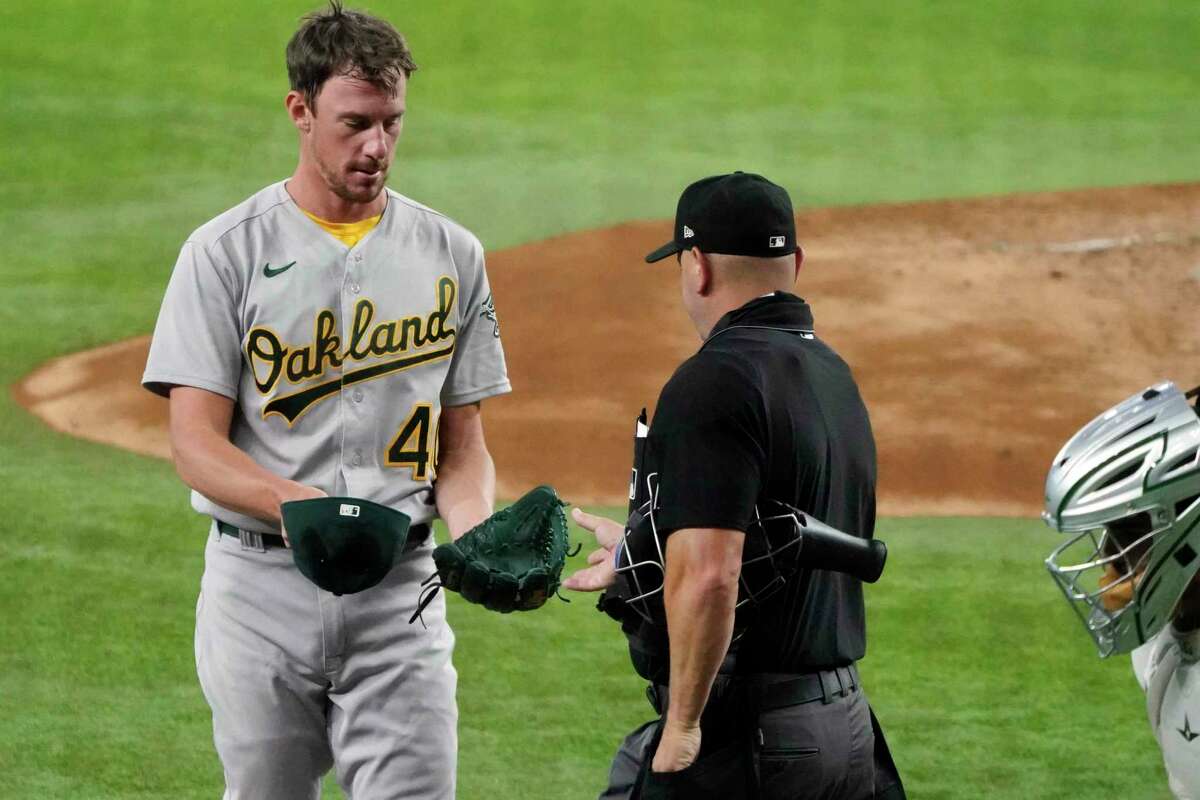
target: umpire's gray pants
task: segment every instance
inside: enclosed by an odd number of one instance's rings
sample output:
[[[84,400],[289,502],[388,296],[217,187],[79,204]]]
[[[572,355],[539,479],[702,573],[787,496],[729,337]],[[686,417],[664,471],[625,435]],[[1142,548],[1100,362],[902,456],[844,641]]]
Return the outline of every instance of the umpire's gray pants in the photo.
[[[211,534],[206,549],[206,562],[197,609],[195,652],[200,685],[212,710],[214,741],[225,772],[225,800],[313,800],[319,797],[321,777],[333,766],[343,791],[354,800],[453,799],[457,744],[456,673],[450,660],[455,638],[445,622],[445,602],[440,596],[422,613],[428,629],[407,623],[418,602],[419,582],[434,571],[430,543],[400,556],[383,582],[361,593],[338,597],[317,588],[296,570],[290,549],[247,550],[236,538]]]

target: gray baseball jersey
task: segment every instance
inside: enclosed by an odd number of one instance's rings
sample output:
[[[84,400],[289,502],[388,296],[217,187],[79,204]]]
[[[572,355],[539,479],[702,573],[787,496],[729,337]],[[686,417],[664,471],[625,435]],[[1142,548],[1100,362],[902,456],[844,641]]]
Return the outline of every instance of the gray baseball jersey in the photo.
[[[144,386],[164,396],[173,384],[202,388],[236,400],[230,440],[271,472],[332,494],[367,498],[405,512],[416,525],[435,516],[431,495],[440,407],[469,404],[510,390],[480,241],[453,221],[391,190],[381,221],[352,249],[339,242],[301,212],[280,181],[196,230],[183,246],[162,305],[143,378]],[[271,532],[271,525],[227,509],[194,491],[192,507],[241,528]]]

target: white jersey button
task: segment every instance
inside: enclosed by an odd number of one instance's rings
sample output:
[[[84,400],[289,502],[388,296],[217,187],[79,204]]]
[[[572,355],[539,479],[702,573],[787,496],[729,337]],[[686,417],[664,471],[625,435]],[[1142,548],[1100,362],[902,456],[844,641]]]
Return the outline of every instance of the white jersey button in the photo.
[[[357,262],[361,262],[362,260],[362,256],[359,252],[354,255],[354,261]]]
[[[361,403],[364,398],[364,392],[360,389],[355,389],[352,396],[354,401],[357,403]]]
[[[351,283],[349,286],[349,290],[354,294],[358,294],[361,289],[360,285],[356,283]]]

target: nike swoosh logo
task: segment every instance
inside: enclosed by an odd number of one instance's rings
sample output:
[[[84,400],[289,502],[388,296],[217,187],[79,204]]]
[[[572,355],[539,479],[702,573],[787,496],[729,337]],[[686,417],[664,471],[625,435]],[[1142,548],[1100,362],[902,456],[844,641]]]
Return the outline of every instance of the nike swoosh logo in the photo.
[[[267,278],[274,277],[286,271],[297,263],[294,261],[279,268],[272,269],[269,263],[264,266],[263,273]]]

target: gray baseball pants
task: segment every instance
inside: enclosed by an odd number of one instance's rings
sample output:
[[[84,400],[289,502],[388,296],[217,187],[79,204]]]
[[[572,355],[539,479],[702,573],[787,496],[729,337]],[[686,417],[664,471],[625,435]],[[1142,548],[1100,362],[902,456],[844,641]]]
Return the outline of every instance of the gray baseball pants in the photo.
[[[212,711],[214,742],[226,775],[224,800],[316,800],[322,777],[332,767],[345,794],[354,800],[447,800],[454,797],[457,744],[456,673],[450,659],[455,639],[445,620],[445,600],[439,596],[422,614],[428,629],[407,623],[417,604],[420,581],[434,572],[431,542],[398,556],[394,567],[380,584],[354,595],[335,596],[314,586],[294,566],[290,549],[255,549],[230,536],[219,536],[213,528],[209,538],[197,612],[195,648],[199,682]]]

